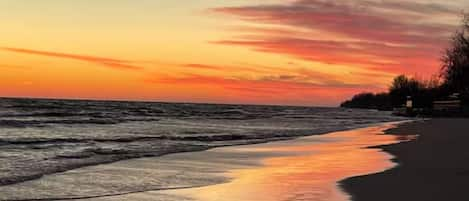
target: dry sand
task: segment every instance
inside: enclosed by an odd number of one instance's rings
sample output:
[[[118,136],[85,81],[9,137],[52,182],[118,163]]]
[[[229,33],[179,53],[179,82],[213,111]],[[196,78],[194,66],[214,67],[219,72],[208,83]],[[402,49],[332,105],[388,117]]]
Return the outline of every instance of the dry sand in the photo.
[[[469,201],[469,119],[433,119],[422,122],[409,123],[401,125],[397,128],[388,130],[387,133],[395,135],[418,134],[419,136],[417,140],[393,145],[380,146],[387,152],[397,157],[393,161],[400,163],[397,167],[384,172],[365,176],[361,176],[348,179],[342,182],[342,185],[345,190],[353,195],[353,200],[358,201],[456,201]]]

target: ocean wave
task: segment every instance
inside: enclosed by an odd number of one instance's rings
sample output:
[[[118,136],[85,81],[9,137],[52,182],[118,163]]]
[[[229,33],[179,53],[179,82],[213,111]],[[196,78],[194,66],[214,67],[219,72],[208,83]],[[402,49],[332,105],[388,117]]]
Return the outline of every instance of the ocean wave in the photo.
[[[0,99],[0,185],[8,185],[38,178],[42,176],[86,166],[95,165],[133,158],[159,156],[170,153],[202,150],[219,146],[257,143],[322,133],[358,127],[372,123],[402,120],[387,113],[367,110],[348,110],[337,108],[294,107],[280,106],[256,106],[192,104],[86,101],[13,99]]]

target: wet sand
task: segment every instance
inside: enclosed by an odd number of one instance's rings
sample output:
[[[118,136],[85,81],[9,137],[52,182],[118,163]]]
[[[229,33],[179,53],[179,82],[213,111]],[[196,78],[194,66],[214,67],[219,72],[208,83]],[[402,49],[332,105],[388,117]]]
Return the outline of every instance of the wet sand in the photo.
[[[136,159],[78,169],[62,173],[45,176],[40,179],[0,188],[1,200],[76,200],[99,201],[129,200],[176,201],[282,201],[288,200],[344,201],[350,198],[339,186],[337,182],[349,177],[380,172],[395,166],[390,160],[393,156],[378,149],[370,149],[366,147],[388,144],[410,140],[412,136],[403,136],[383,135],[383,131],[395,126],[391,124],[382,124],[382,125],[366,128],[300,138],[293,140],[273,142],[262,144],[216,148],[206,151],[172,154],[161,157]]]
[[[352,178],[346,180],[342,182],[342,186],[348,192],[352,194],[354,201],[395,201],[399,200],[406,201],[442,201],[447,200],[456,201],[460,200],[465,201],[469,200],[469,119],[434,119],[423,122],[419,122],[403,124],[397,128],[388,130],[387,133],[395,135],[418,134],[418,139],[410,142],[384,146],[379,147],[395,156],[395,161],[401,164],[395,168],[380,173]]]
[[[263,158],[261,162],[261,166],[229,171],[228,176],[233,179],[227,183],[199,188],[186,189],[169,192],[175,195],[181,195],[199,201],[283,201],[287,200],[296,201],[303,200],[326,201],[344,201],[349,200],[349,196],[338,187],[337,182],[347,177],[381,171],[392,167],[396,165],[390,161],[391,156],[376,149],[365,149],[365,147],[381,144],[395,143],[397,139],[393,136],[380,135],[382,130],[392,126],[388,125],[335,133],[322,136],[313,136],[290,141],[243,147],[239,148],[240,151],[257,153],[261,152],[282,154],[286,155]],[[409,138],[400,140],[409,140]]]
[[[191,169],[183,168],[187,171],[199,172],[204,179],[219,178],[219,183],[202,187],[186,188],[174,190],[152,191],[116,196],[101,197],[87,200],[92,201],[135,200],[166,200],[219,201],[282,201],[286,200],[345,201],[350,199],[349,195],[343,192],[336,182],[348,177],[383,171],[396,165],[390,161],[392,156],[377,149],[369,149],[365,147],[394,143],[403,140],[409,140],[413,137],[396,138],[390,135],[382,135],[384,130],[394,126],[391,123],[380,126],[341,132],[337,132],[326,135],[305,137],[294,140],[261,144],[218,148],[202,152],[177,154],[166,156],[160,163],[170,164],[177,160],[182,164],[191,164]],[[175,170],[181,167],[173,166]],[[200,167],[204,167],[202,172]],[[223,182],[221,178],[226,178]]]

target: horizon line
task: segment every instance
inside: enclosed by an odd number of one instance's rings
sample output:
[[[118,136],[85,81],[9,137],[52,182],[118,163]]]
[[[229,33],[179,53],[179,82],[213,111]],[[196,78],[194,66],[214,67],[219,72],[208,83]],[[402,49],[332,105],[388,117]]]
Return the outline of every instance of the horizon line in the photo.
[[[0,96],[0,100],[3,99],[20,99],[43,100],[53,100],[76,101],[91,101],[114,102],[125,102],[148,103],[153,103],[176,104],[184,104],[217,105],[229,105],[252,106],[263,106],[286,107],[304,107],[327,108],[341,108],[340,105],[334,106],[325,106],[303,105],[290,105],[284,104],[286,105],[276,104],[266,104],[244,103],[232,103],[210,102],[200,102],[192,101],[194,102],[188,101],[189,102],[173,101],[150,100],[130,99],[112,99],[114,98],[109,99],[89,98],[74,98],[52,97],[43,97],[21,96]]]

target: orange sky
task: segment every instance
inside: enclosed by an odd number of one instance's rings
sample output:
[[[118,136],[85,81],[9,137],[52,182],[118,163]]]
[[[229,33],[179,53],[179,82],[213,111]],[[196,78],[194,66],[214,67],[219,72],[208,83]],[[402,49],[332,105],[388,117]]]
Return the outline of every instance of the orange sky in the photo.
[[[204,0],[187,2],[155,0],[90,0],[74,1],[70,0],[12,1],[0,1],[0,21],[2,25],[0,49],[0,96],[19,97],[79,98],[195,102],[272,104],[335,106],[341,101],[356,93],[364,91],[385,91],[394,75],[402,73],[427,77],[438,72],[440,55],[459,21],[462,10],[469,7],[469,3],[460,0],[452,1],[362,0],[346,1],[306,0],[267,0],[263,1],[239,0],[228,1]]]

